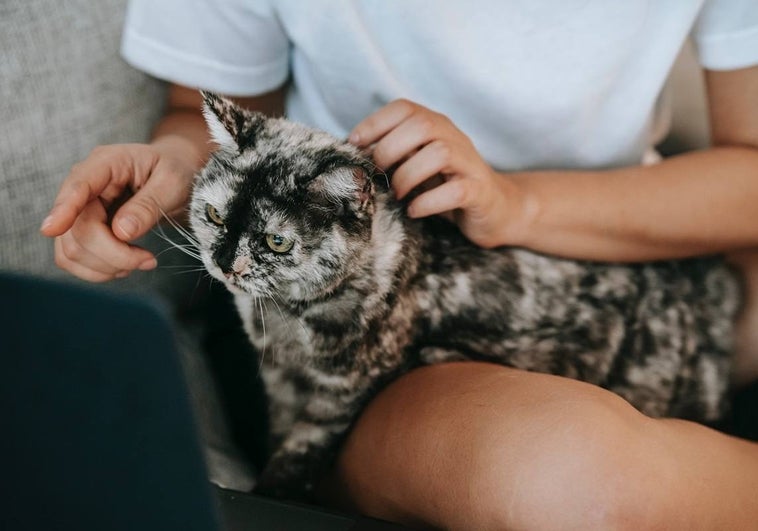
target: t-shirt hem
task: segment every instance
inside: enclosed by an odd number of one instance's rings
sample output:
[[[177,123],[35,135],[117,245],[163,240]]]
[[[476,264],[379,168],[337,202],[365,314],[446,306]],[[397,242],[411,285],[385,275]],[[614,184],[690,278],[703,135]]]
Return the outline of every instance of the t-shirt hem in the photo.
[[[713,70],[730,70],[744,68],[758,64],[758,27],[748,28],[737,33],[731,34],[704,36],[695,38],[695,42],[698,52],[699,62],[705,68]]]
[[[284,84],[288,76],[289,66],[286,60],[276,61],[252,67],[243,67],[227,64],[174,49],[162,43],[146,37],[130,29],[125,29],[121,45],[121,55],[130,65],[160,79],[187,86],[212,91],[231,96],[254,96],[274,90]]]

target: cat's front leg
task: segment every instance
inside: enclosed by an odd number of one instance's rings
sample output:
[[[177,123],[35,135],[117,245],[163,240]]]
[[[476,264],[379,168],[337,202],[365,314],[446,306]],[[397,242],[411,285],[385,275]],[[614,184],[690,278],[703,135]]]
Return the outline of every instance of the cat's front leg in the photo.
[[[274,452],[257,482],[254,492],[279,498],[301,501],[308,501],[312,499],[317,482],[332,463],[341,440],[349,427],[348,423],[325,425],[306,422],[297,422],[290,433],[284,440],[280,447]]]
[[[332,395],[322,392],[314,395],[299,415],[279,446],[273,452],[254,489],[256,493],[294,500],[307,501],[313,497],[314,490],[323,474],[333,463],[340,445],[351,425],[360,412],[365,393],[355,393],[347,401],[344,395]]]

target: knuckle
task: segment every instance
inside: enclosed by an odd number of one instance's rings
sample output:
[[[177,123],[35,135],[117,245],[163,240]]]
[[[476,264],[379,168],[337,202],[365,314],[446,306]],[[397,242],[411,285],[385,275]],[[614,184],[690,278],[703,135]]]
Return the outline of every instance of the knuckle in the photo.
[[[452,158],[452,149],[448,142],[442,140],[434,141],[434,146],[435,155],[439,161],[443,163],[446,166],[451,162]]]
[[[452,193],[457,203],[462,206],[466,206],[467,205],[471,195],[470,187],[467,180],[460,180],[456,181],[456,185],[453,189]]]
[[[425,136],[430,136],[433,132],[435,128],[435,123],[432,117],[428,115],[424,114],[417,117],[417,126],[420,132]]]
[[[393,105],[401,112],[405,114],[409,114],[413,113],[416,109],[416,104],[405,98],[400,98],[393,101]]]
[[[143,196],[139,197],[135,197],[132,203],[133,211],[139,220],[148,220],[151,222],[158,219],[162,210],[160,205],[156,199],[151,196]]]
[[[68,265],[68,261],[65,256],[61,250],[56,249],[56,251],[54,255],[54,259],[55,265],[61,269],[66,269]]]
[[[97,157],[104,156],[108,154],[110,150],[109,149],[110,146],[104,145],[97,145],[91,150],[90,155],[92,157]]]
[[[393,104],[396,106],[402,109],[403,108],[408,108],[412,106],[412,102],[409,100],[405,98],[399,98],[395,100],[394,99]]]
[[[382,143],[378,143],[373,152],[372,156],[375,162],[380,166],[384,166],[387,160],[386,147]]]
[[[84,248],[77,242],[70,238],[63,241],[61,247],[62,252],[68,260],[72,261],[77,262],[81,260],[85,253]]]
[[[454,126],[453,122],[452,121],[447,115],[440,113],[434,112],[433,115],[434,115],[437,122],[447,127],[450,126]]]
[[[78,161],[72,165],[70,172],[70,174],[76,173],[80,173],[84,168],[84,166],[83,161]]]

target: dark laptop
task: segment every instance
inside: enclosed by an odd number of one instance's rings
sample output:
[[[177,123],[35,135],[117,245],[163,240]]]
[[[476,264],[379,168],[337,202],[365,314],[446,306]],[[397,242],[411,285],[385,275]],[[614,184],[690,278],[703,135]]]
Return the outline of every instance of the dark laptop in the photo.
[[[278,531],[403,529],[396,525],[216,488],[209,484],[185,386],[166,320],[156,308],[146,301],[0,273],[0,509],[0,529],[5,531],[26,530],[108,530],[177,530],[188,531],[245,530]]]

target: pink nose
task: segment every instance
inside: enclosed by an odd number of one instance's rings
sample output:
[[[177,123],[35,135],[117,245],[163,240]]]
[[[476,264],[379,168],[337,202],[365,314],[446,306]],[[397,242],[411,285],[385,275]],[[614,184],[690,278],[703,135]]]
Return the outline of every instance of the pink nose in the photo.
[[[250,272],[250,268],[251,262],[250,258],[246,256],[242,256],[236,258],[232,266],[234,273],[239,274],[246,274]]]

